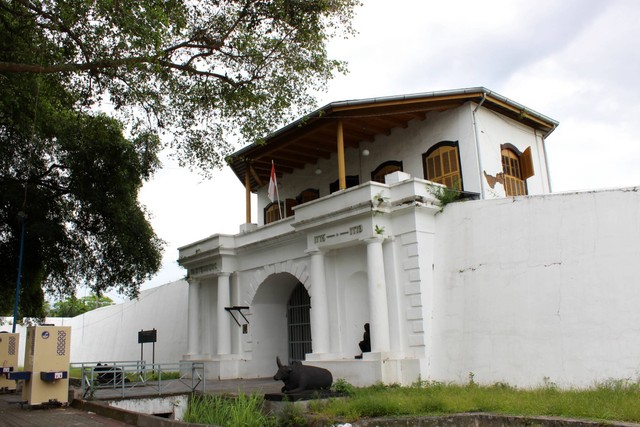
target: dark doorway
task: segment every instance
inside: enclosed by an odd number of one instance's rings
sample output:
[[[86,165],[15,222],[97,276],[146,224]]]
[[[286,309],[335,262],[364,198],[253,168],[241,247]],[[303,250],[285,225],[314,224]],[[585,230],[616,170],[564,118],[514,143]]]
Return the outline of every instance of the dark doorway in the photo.
[[[295,361],[301,361],[305,360],[305,354],[312,352],[311,330],[310,323],[310,296],[302,283],[298,283],[292,292],[287,305],[288,344],[289,346],[289,364]]]

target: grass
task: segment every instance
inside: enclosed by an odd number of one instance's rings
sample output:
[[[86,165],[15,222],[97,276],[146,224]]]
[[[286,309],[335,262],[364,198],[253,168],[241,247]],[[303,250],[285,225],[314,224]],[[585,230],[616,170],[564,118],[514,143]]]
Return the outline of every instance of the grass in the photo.
[[[262,396],[255,394],[249,395],[241,394],[236,398],[231,398],[223,396],[205,395],[199,395],[195,394],[191,396],[183,421],[204,424],[210,424],[228,427],[271,427],[277,425],[275,418],[267,416],[262,413],[262,407],[263,401]]]
[[[519,389],[500,383],[493,386],[480,386],[472,383],[464,386],[435,383],[422,383],[409,387],[393,387],[375,386],[364,388],[354,388],[349,399],[333,399],[326,402],[316,402],[310,407],[314,412],[333,419],[353,421],[366,417],[438,415],[472,412],[483,412],[497,414],[527,416],[555,416],[610,421],[640,422],[640,384],[623,381],[610,381],[590,389],[578,390],[560,390],[552,385],[534,389]]]
[[[356,388],[342,380],[337,380],[333,388],[349,395],[345,398],[312,402],[307,413],[320,419],[354,422],[362,418],[386,417],[432,416],[475,412],[521,416],[551,416],[606,421],[640,422],[640,383],[628,381],[608,381],[587,389],[560,390],[552,382],[535,389],[518,389],[503,383],[497,383],[492,386],[480,386],[471,381],[466,385],[457,385],[432,382],[421,382],[409,387],[375,385],[364,388]],[[237,398],[207,395],[193,395],[183,421],[232,427],[255,427],[302,426],[306,423],[300,408],[293,405],[277,417],[264,415],[262,411],[262,395],[241,395]]]

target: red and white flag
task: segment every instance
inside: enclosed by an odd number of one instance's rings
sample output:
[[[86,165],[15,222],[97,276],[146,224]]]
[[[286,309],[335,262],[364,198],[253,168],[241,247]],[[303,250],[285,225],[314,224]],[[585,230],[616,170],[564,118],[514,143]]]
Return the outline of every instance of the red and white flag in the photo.
[[[275,201],[277,196],[277,183],[276,178],[275,167],[273,161],[272,162],[272,166],[270,176],[270,180],[268,190],[268,197],[272,203]]]

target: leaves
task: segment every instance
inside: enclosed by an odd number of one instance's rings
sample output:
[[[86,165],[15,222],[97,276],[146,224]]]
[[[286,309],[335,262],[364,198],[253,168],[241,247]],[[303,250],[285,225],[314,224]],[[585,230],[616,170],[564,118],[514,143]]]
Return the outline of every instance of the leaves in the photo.
[[[0,293],[9,296],[15,283],[20,231],[19,211],[27,214],[21,309],[24,315],[39,316],[43,300],[43,289],[70,296],[79,284],[87,284],[97,293],[113,288],[135,297],[141,283],[159,268],[162,243],[154,233],[136,196],[142,184],[159,166],[157,152],[168,147],[182,165],[200,170],[205,176],[224,163],[238,139],[253,143],[314,104],[311,93],[323,87],[334,72],[344,72],[344,63],[327,58],[325,43],[333,36],[351,33],[350,23],[357,0],[215,0],[201,1],[161,0],[0,0],[0,260]],[[12,297],[0,298],[0,311],[13,304]]]
[[[74,296],[63,300],[59,300],[54,303],[52,308],[49,309],[48,316],[53,317],[73,317],[98,308],[115,304],[110,298],[105,296],[91,295],[81,298],[77,298]]]
[[[357,0],[233,0],[188,2],[176,0],[98,0],[89,2],[72,0],[1,0],[0,12],[5,21],[13,21],[16,27],[31,21],[39,53],[29,58],[19,56],[0,60],[0,73],[64,74],[66,88],[82,95],[81,104],[88,107],[107,99],[118,119],[126,121],[134,134],[148,132],[167,135],[164,139],[181,163],[201,170],[205,175],[223,164],[223,160],[232,150],[232,141],[242,138],[247,142],[253,142],[312,106],[315,100],[309,94],[323,88],[334,72],[344,72],[344,63],[327,58],[325,44],[331,37],[351,33],[350,23]]]

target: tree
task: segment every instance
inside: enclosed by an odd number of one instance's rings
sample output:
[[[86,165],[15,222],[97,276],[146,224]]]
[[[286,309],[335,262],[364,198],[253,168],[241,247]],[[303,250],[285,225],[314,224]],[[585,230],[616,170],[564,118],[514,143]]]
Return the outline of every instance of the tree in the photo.
[[[39,37],[46,42],[46,48],[29,57],[0,58],[0,73],[27,73],[72,75],[65,82],[66,86],[81,94],[85,105],[107,98],[118,117],[127,120],[133,132],[151,131],[165,133],[171,137],[165,139],[182,164],[198,168],[204,173],[221,164],[231,149],[232,135],[239,135],[252,143],[313,103],[312,91],[323,88],[334,71],[344,71],[344,63],[327,58],[325,44],[331,37],[351,32],[349,24],[357,0],[220,0],[196,1],[174,0],[101,0],[87,1],[65,0],[0,0],[0,11],[7,18],[32,23]]]
[[[103,115],[74,111],[76,97],[61,85],[57,76],[11,75],[2,79],[0,94],[0,256],[3,261],[0,271],[1,310],[7,312],[13,304],[22,224],[20,218],[24,217],[25,233],[20,316],[43,317],[44,289],[61,294],[72,295],[78,284],[85,284],[98,293],[114,288],[132,297],[136,295],[140,284],[159,268],[161,259],[161,242],[154,233],[136,197],[141,185],[157,165],[156,153],[157,136],[140,134],[134,139],[125,139],[120,122]]]
[[[344,71],[344,63],[327,58],[325,43],[333,36],[349,33],[355,0],[221,0],[198,1],[170,0],[0,0],[0,260],[0,311],[8,312],[13,302],[22,224],[26,231],[20,314],[35,317],[43,316],[44,290],[71,296],[79,283],[88,284],[96,294],[113,288],[135,297],[141,283],[160,267],[161,243],[149,224],[143,207],[136,201],[139,188],[158,166],[158,150],[170,148],[181,164],[200,169],[205,175],[222,164],[236,136],[253,142],[313,103],[310,93],[323,87],[335,71]]]
[[[49,317],[74,317],[92,310],[102,307],[112,305],[114,304],[110,298],[105,296],[100,296],[93,294],[95,295],[86,296],[81,298],[77,298],[74,296],[63,300],[59,300],[54,303],[48,314]]]

